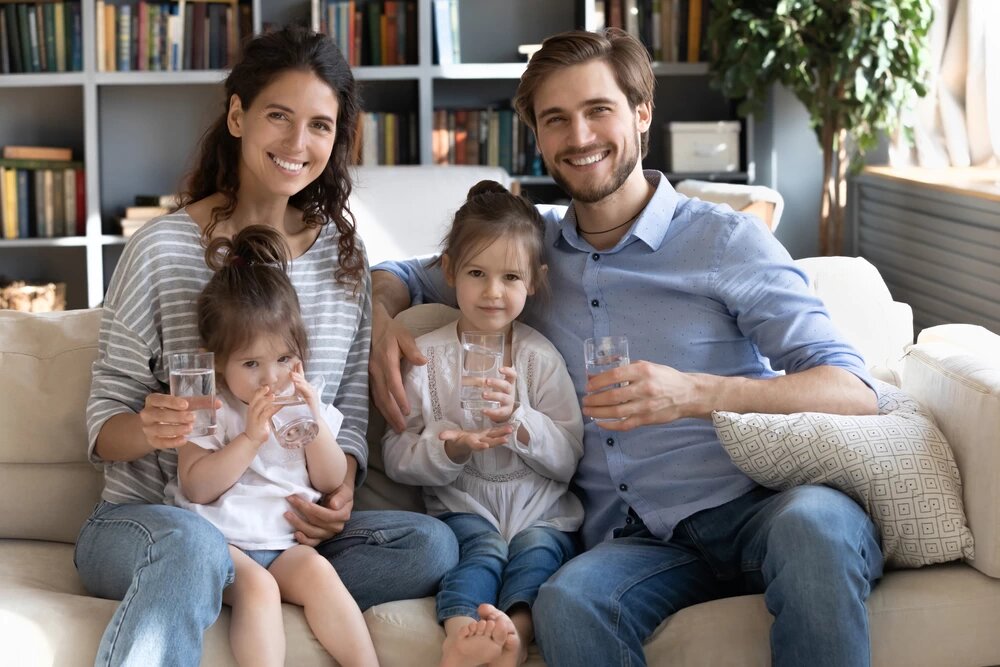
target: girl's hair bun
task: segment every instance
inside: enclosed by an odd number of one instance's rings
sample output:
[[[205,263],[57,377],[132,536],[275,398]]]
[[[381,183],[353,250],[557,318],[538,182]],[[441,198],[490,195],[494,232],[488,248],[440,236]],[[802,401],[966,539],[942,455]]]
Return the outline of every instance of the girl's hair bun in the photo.
[[[472,186],[467,195],[467,201],[470,201],[474,198],[483,195],[496,193],[505,194],[509,192],[503,185],[493,180],[486,179],[479,182]]]
[[[212,270],[237,269],[247,266],[271,266],[285,271],[290,255],[290,251],[282,235],[275,229],[261,225],[252,225],[241,230],[232,238],[218,237],[210,242],[206,251],[206,262]]]

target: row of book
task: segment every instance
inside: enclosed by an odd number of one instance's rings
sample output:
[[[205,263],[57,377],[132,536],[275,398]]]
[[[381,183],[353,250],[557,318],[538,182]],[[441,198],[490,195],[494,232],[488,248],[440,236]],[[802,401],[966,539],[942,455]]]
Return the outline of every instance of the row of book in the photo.
[[[417,119],[416,113],[367,112],[362,114],[359,123],[359,134],[355,142],[354,163],[366,166],[413,164],[420,164]]]
[[[81,71],[83,63],[81,6],[79,2],[0,3],[0,74],[21,73]]]
[[[655,62],[699,62],[708,60],[708,46],[706,37],[711,0],[594,0],[598,28],[615,27],[623,29],[644,43]]]
[[[84,235],[86,214],[84,169],[82,163],[57,161],[0,159],[0,224],[4,239],[33,238],[48,238],[60,236]]]
[[[432,138],[432,153],[435,164],[500,166],[513,175],[524,175],[539,176],[545,174],[544,165],[536,148],[534,135],[519,119],[513,109],[488,107],[484,109],[438,109],[434,111]]]
[[[402,65],[418,63],[417,8],[416,0],[327,0],[321,0],[320,30],[330,36],[340,47],[350,65],[355,66]]]
[[[162,71],[224,69],[232,67],[237,57],[241,36],[252,33],[251,7],[233,0],[226,2],[156,3],[144,1],[118,4],[96,0],[97,67],[99,71]]]

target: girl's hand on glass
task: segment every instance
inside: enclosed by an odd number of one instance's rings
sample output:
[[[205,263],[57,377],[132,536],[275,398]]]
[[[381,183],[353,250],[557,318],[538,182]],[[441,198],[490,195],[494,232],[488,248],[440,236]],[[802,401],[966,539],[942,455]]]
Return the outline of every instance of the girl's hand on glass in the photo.
[[[245,434],[258,448],[269,438],[271,431],[271,418],[282,406],[274,404],[274,394],[269,386],[264,386],[257,389],[249,404],[246,421]]]
[[[490,379],[486,381],[487,389],[483,394],[484,400],[497,401],[501,404],[496,408],[482,410],[483,414],[495,423],[506,423],[511,417],[514,410],[516,383],[517,375],[514,369],[509,367],[502,367],[499,372],[504,376],[503,379]]]
[[[320,405],[319,398],[314,387],[306,379],[304,375],[304,368],[301,360],[296,360],[290,376],[293,385],[297,394],[302,397],[316,416],[320,413]]]
[[[139,412],[139,416],[143,434],[150,447],[156,450],[176,448],[185,445],[192,430],[195,417],[193,412],[188,410],[188,401],[182,398],[160,393],[152,393],[147,396],[143,409]],[[221,401],[216,400],[216,410],[221,406]]]

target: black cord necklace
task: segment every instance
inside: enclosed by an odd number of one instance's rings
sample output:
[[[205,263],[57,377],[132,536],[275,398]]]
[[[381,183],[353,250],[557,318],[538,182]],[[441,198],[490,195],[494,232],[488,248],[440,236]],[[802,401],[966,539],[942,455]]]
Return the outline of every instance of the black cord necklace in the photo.
[[[624,222],[618,225],[608,229],[599,231],[585,231],[580,228],[578,223],[578,233],[585,235],[592,235],[608,233],[608,232],[616,230],[632,223],[638,218],[641,212]]]

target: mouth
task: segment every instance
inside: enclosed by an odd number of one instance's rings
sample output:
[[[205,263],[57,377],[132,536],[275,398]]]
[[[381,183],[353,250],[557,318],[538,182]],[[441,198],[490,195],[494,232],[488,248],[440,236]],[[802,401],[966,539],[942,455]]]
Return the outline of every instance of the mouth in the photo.
[[[582,156],[568,157],[564,158],[564,161],[575,167],[587,167],[598,163],[607,158],[611,151],[609,150],[603,150],[601,151],[587,154]]]
[[[304,167],[307,163],[305,162],[298,162],[285,160],[280,158],[273,154],[268,153],[269,159],[282,169],[288,172],[297,173],[301,172]]]

